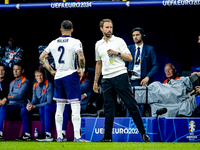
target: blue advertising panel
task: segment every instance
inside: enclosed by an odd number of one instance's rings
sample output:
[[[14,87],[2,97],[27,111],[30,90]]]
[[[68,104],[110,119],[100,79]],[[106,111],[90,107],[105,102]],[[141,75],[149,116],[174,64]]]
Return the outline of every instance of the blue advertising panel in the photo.
[[[112,135],[113,137],[113,142],[143,142],[143,140],[141,138],[141,136],[132,118],[117,118],[117,116],[114,120]],[[81,133],[83,138],[92,142],[94,142],[98,141],[102,139],[104,135],[104,124],[105,118],[96,118],[84,117],[83,119],[82,117]],[[151,117],[147,118],[143,118],[143,121],[146,132],[149,136],[151,138],[151,142],[157,142],[157,122],[155,117]]]
[[[179,6],[177,7],[186,6],[199,6],[200,4],[200,0],[141,0],[137,1],[133,0],[135,1],[95,1],[75,2],[68,2],[62,3],[64,2],[45,3],[26,3],[6,4],[0,4],[0,10],[11,9],[103,9],[107,8],[111,9],[112,8],[116,9],[121,8],[139,8],[137,7],[143,8],[150,7],[148,8],[157,7],[170,7]]]
[[[159,126],[158,124],[159,133],[158,133],[160,137],[159,137],[161,142],[199,142],[200,140],[200,119],[196,118],[159,118]]]
[[[200,104],[200,96],[196,96],[195,99],[196,97],[196,105],[199,106]]]

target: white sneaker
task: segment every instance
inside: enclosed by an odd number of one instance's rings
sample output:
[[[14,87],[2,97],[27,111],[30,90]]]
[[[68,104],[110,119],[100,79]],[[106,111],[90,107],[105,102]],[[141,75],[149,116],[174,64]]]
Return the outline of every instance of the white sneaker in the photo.
[[[27,141],[31,141],[31,136],[28,136],[28,135],[24,133],[22,136],[14,140],[18,141],[22,141],[20,140]]]

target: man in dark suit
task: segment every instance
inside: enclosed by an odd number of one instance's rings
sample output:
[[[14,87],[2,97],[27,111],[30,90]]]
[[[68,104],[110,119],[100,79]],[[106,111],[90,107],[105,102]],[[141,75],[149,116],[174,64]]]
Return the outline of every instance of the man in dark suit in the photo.
[[[127,68],[131,73],[131,78],[130,76],[132,86],[146,86],[153,81],[152,80],[152,79],[154,75],[158,72],[158,64],[156,56],[156,54],[153,47],[145,44],[144,43],[145,34],[143,29],[139,27],[135,28],[134,28],[131,33],[132,33],[133,40],[135,44],[128,46],[133,58],[134,58],[133,61],[129,62],[126,62],[126,66]],[[143,117],[144,115],[144,109],[142,104],[140,108],[140,110]]]

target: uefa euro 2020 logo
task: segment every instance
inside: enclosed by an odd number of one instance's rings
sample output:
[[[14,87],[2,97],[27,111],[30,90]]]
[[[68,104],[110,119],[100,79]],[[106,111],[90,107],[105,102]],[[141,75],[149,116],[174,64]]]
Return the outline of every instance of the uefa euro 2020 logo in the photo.
[[[195,126],[196,126],[194,121],[190,121],[189,124],[189,128],[190,132],[194,132],[195,130]]]

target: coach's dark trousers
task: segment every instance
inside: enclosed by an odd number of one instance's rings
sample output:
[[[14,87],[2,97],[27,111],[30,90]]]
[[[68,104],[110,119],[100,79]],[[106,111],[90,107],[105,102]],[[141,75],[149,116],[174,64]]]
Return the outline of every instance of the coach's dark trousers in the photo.
[[[119,95],[123,101],[127,109],[129,110],[130,114],[130,115],[133,119],[138,129],[141,134],[145,133],[145,131],[142,119],[137,103],[134,98],[132,92],[131,86],[129,81],[128,74],[126,73],[115,77],[106,79],[102,79],[103,95],[104,99],[105,119],[105,129],[104,138],[107,139],[112,139],[112,131],[115,114],[116,106],[117,102],[117,98],[116,97],[118,93]]]

